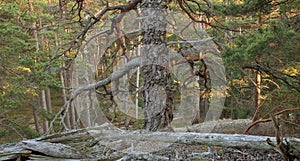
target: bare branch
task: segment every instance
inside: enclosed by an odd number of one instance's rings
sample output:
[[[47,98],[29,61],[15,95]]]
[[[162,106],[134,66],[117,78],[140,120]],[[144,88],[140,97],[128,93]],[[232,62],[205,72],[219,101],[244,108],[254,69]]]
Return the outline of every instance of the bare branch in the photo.
[[[283,73],[275,69],[270,68],[261,64],[252,65],[248,64],[249,65],[245,65],[241,68],[246,69],[250,69],[259,70],[265,72],[267,74],[268,74],[275,79],[277,79],[283,81],[286,85],[295,90],[298,92],[300,92],[300,88],[295,85],[293,85],[293,80],[296,85],[297,83],[297,77],[288,75],[288,74]],[[291,79],[290,80],[290,81],[287,80]]]
[[[228,31],[240,32],[240,30],[236,30],[232,28],[230,28],[221,24],[222,23],[218,23],[219,25],[212,24],[211,22],[206,21],[197,19],[195,16],[195,14],[187,3],[183,0],[177,0],[178,3],[180,8],[181,8],[184,13],[186,13],[189,18],[195,22],[200,23],[206,24],[217,29],[230,30]],[[206,17],[212,17],[210,12],[209,11],[205,11],[201,10],[203,12],[208,16]],[[212,4],[208,1],[206,1],[208,7],[212,6],[210,5]],[[198,6],[198,2],[194,1],[191,1],[197,4]],[[214,19],[215,21],[217,20],[215,19]]]
[[[193,43],[205,42],[210,41],[214,39],[211,37],[208,38],[201,39],[199,40],[195,40],[181,41],[169,41],[166,43],[167,45],[176,44]]]
[[[97,23],[98,23],[105,14],[110,11],[114,11],[118,10],[122,12],[121,13],[127,12],[135,8],[136,8],[137,4],[141,2],[143,0],[133,0],[135,1],[130,1],[126,4],[125,5],[109,6],[108,5],[103,9],[98,12],[93,16],[88,17],[88,21],[83,30],[73,37],[73,39],[69,42],[64,45],[70,44],[69,45],[71,46],[68,48],[63,52],[54,56],[49,61],[49,63],[58,58],[64,55],[68,52],[75,46],[77,46],[78,49],[80,47],[83,40],[84,40],[85,36],[90,29]],[[77,49],[77,51],[73,59],[76,58],[77,55],[79,51]],[[105,31],[107,32],[111,31],[110,29],[109,31]],[[111,24],[114,25],[116,24]]]
[[[257,120],[250,124],[244,132],[245,133],[247,133],[251,128],[260,123],[267,122],[268,122],[272,121],[272,117],[268,117],[270,118],[262,119]],[[300,108],[288,108],[290,109],[285,109],[275,113],[273,116],[277,116],[284,113],[292,111],[300,111]],[[299,126],[298,123],[297,125]]]
[[[98,88],[98,87],[106,85],[113,81],[114,81],[120,78],[124,75],[129,71],[139,66],[143,63],[144,59],[142,57],[138,57],[125,64],[121,68],[114,72],[108,77],[107,78],[102,80],[95,83],[88,84],[77,88],[72,94],[69,99],[59,111],[51,122],[48,130],[46,133],[46,134],[50,134],[49,133],[53,127],[54,122],[57,120],[60,115],[64,115],[62,116],[65,117],[66,113],[70,107],[71,103],[78,95],[84,91],[92,90]]]

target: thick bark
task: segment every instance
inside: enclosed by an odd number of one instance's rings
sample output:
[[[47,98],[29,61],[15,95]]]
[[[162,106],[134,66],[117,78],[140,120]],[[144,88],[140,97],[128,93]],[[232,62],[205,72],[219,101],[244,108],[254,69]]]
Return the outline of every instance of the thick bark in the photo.
[[[172,79],[170,74],[162,66],[151,65],[142,67],[142,71],[144,74],[144,84],[143,88],[144,108],[143,106],[145,120],[144,129],[151,131],[163,130],[166,127],[168,127],[173,119],[173,98],[172,93],[174,93],[175,87],[172,87]]]
[[[160,0],[143,0],[141,4],[141,10],[143,19],[142,23],[143,37],[143,41],[144,45],[142,51],[143,56],[146,60],[146,64],[142,68],[144,84],[142,90],[144,102],[143,109],[145,122],[143,128],[149,131],[154,131],[161,130],[169,126],[173,118],[173,114],[172,89],[172,81],[171,76],[165,67],[167,62],[166,61],[166,55],[168,51],[166,44],[166,28],[167,24],[166,15],[166,10],[167,6],[166,3]]]

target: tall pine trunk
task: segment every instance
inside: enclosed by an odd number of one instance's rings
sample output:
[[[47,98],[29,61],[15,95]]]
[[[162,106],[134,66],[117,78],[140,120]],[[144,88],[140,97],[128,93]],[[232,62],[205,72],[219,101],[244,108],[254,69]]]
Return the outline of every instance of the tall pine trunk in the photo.
[[[170,124],[173,118],[173,108],[172,93],[174,93],[172,85],[173,80],[171,79],[171,75],[168,71],[166,67],[167,62],[165,58],[168,51],[166,44],[166,25],[167,27],[166,12],[167,5],[164,1],[158,0],[143,0],[141,4],[141,11],[143,19],[142,24],[143,35],[142,43],[143,41],[142,56],[147,60],[147,64],[144,64],[142,68],[144,84],[142,90],[143,98],[144,100],[143,111],[145,119],[144,125],[144,129],[151,131],[163,130],[167,127],[170,127]]]
[[[256,70],[255,73],[255,98],[254,107],[255,109],[254,114],[252,118],[252,120],[253,122],[257,120],[258,119],[257,117],[259,116],[257,116],[261,106],[261,99],[260,101],[261,93],[261,72],[260,70]],[[263,20],[262,19],[262,14],[259,14],[258,17],[258,21],[257,23],[259,27],[262,27]],[[260,54],[255,58],[256,65],[257,63],[258,65],[262,62],[261,61],[262,58]]]
[[[33,29],[33,36],[36,42],[36,53],[39,52],[40,48],[39,40],[38,36],[38,32],[36,28],[37,28],[36,22],[35,21],[32,25]],[[46,111],[47,111],[47,107],[46,94],[44,89],[42,90],[41,91],[40,96],[38,101],[40,101],[41,106],[39,106]],[[43,121],[43,131],[45,134],[48,128],[48,123],[47,118],[44,118]],[[28,0],[29,10],[30,12],[34,12],[34,10],[32,2],[29,0]],[[33,114],[34,114],[35,123],[39,122],[37,120],[38,118],[34,110]],[[35,63],[37,63],[37,59],[39,58],[35,57]],[[38,130],[38,125],[36,125],[36,126]],[[41,24],[40,25],[41,27]]]

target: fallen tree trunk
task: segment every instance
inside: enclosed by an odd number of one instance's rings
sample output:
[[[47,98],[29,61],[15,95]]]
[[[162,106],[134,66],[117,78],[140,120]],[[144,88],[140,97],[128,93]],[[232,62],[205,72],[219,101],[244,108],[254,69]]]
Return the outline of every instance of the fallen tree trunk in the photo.
[[[64,159],[117,159],[129,153],[142,153],[154,151],[161,149],[173,143],[187,144],[192,145],[203,145],[214,146],[231,147],[248,148],[262,150],[278,150],[269,144],[271,142],[276,144],[276,138],[265,136],[258,136],[238,134],[227,134],[205,133],[175,132],[151,132],[151,133],[143,131],[126,131],[122,130],[105,128],[95,128],[75,130],[57,134],[46,136],[31,140],[22,141],[18,143],[0,145],[0,160],[14,159],[19,158],[28,158],[32,159],[41,158],[44,160],[57,158]],[[286,141],[291,151],[292,155],[299,157],[300,155],[300,139],[296,138],[286,138]]]
[[[241,134],[245,133],[246,129],[248,129],[246,133],[247,134],[251,135],[268,136],[275,136],[276,130],[275,132],[274,124],[272,121],[272,119],[268,119],[268,121],[258,120],[259,123],[253,124],[252,120],[248,119],[243,119],[231,120],[230,119],[226,120],[212,121],[205,122],[184,128],[176,129],[177,131],[184,132],[184,131],[202,133],[215,133],[236,134]],[[300,132],[299,134],[300,127],[295,126],[292,128],[283,122],[281,122],[281,126],[282,125],[280,129],[285,137],[295,137],[299,138],[300,136]]]

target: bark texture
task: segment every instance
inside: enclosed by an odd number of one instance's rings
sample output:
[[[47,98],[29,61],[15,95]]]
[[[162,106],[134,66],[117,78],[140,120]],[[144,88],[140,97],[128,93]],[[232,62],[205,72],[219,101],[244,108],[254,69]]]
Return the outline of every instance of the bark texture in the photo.
[[[167,27],[166,12],[167,4],[161,0],[143,0],[141,4],[142,18],[143,18],[142,25],[142,34],[143,38],[142,40],[143,44],[142,55],[146,60],[146,63],[142,66],[143,78],[144,82],[142,91],[143,95],[144,103],[143,107],[145,123],[143,128],[149,131],[155,131],[165,129],[163,128],[168,127],[173,119],[173,106],[172,93],[174,89],[171,75],[166,67],[168,62],[166,58],[168,51],[166,44],[166,25]]]

